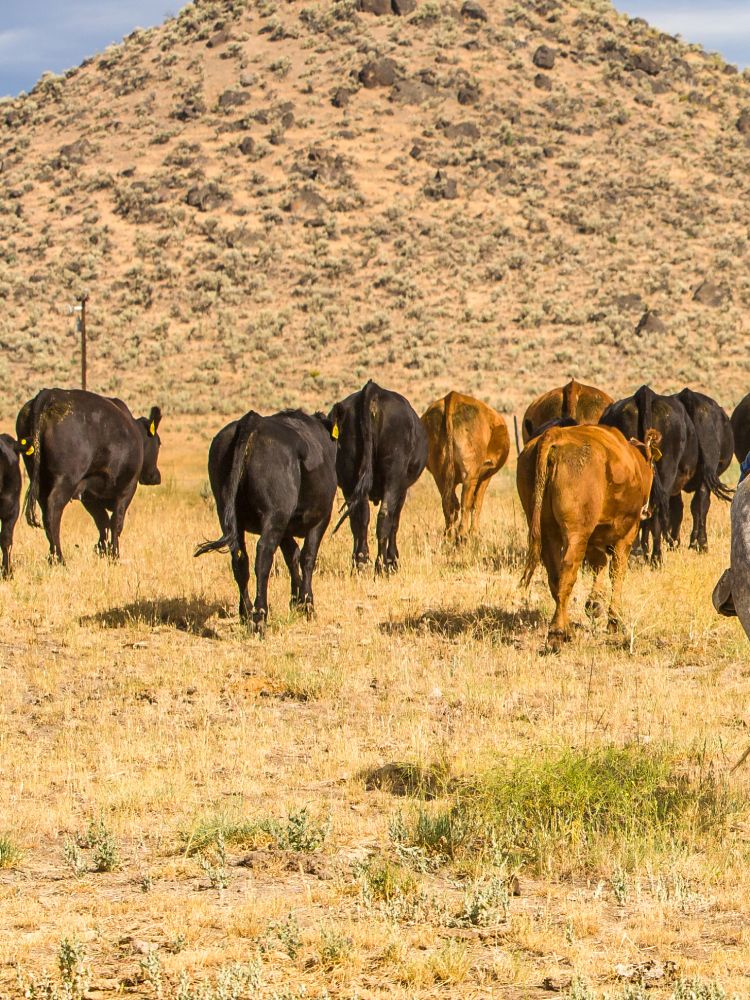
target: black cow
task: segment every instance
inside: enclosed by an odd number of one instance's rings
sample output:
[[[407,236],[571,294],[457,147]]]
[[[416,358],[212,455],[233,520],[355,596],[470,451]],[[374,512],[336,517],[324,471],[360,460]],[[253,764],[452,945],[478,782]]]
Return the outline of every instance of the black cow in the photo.
[[[729,493],[717,477],[725,445],[716,446],[710,443],[712,422],[719,428],[721,421],[715,413],[709,418],[708,411],[713,409],[700,400],[709,400],[688,390],[673,396],[658,395],[645,384],[634,395],[610,405],[600,419],[600,423],[618,427],[626,437],[643,441],[647,429],[654,428],[662,433],[662,458],[654,465],[654,475],[649,507],[651,516],[644,521],[641,537],[642,553],[648,553],[649,534],[652,538],[651,560],[655,565],[662,561],[662,536],[671,545],[679,544],[679,530],[682,518],[682,491],[696,492],[692,507],[694,522],[691,545],[705,548],[705,513],[709,507],[704,498],[711,493],[724,500]],[[696,412],[701,426],[699,435],[683,400]]]
[[[0,547],[2,551],[2,573],[5,578],[9,578],[12,574],[11,557],[14,529],[19,514],[21,489],[22,482],[19,461],[20,446],[9,434],[0,434]]]
[[[223,535],[219,540],[199,545],[196,556],[215,550],[230,549],[233,573],[240,592],[239,613],[242,620],[247,620],[251,609],[248,587],[250,570],[245,541],[245,531],[259,535],[255,556],[256,596],[251,615],[257,632],[264,632],[268,611],[268,580],[276,549],[280,547],[291,576],[291,604],[304,607],[309,616],[313,611],[312,576],[321,540],[330,520],[336,489],[336,446],[331,422],[322,413],[311,416],[299,410],[287,410],[268,417],[250,411],[240,420],[228,424],[213,439],[209,452],[208,472]],[[296,540],[299,536],[305,539],[301,553]]]
[[[64,562],[60,541],[60,523],[63,510],[71,499],[80,499],[99,529],[98,553],[119,558],[119,541],[126,513],[138,485],[158,485],[162,480],[157,466],[160,444],[158,430],[162,413],[154,406],[147,417],[134,418],[123,401],[80,390],[44,389],[22,407],[16,421],[17,435],[30,481],[25,502],[25,513],[29,524],[38,528],[37,504],[41,506],[44,527],[50,546],[50,561]]]
[[[682,403],[673,397],[657,395],[650,387],[643,385],[632,396],[615,402],[606,409],[599,420],[601,424],[616,427],[629,439],[645,440],[646,431],[653,428],[661,432],[662,438],[660,446],[662,456],[655,466],[649,505],[650,516],[644,521],[641,534],[642,553],[647,555],[650,534],[652,537],[651,563],[658,564],[662,561],[662,537],[671,542],[670,527],[671,523],[670,498],[679,495],[695,474],[699,459],[698,440],[691,420]]]
[[[699,462],[694,476],[682,489],[694,495],[691,505],[693,523],[689,547],[702,552],[707,551],[707,517],[712,492],[719,499],[731,501],[734,492],[722,484],[719,478],[729,466],[732,460],[734,441],[730,420],[719,404],[707,395],[685,388],[673,397],[681,402],[690,417],[697,435],[699,451]],[[683,502],[681,493],[670,498],[670,532],[675,544],[679,544],[680,529],[683,515]]]
[[[750,392],[738,403],[730,418],[734,439],[734,452],[738,462],[742,463],[750,451]]]
[[[354,542],[352,562],[357,570],[369,563],[368,530],[370,516],[369,499],[380,506],[377,521],[378,553],[375,565],[376,573],[397,571],[398,565],[397,535],[400,517],[408,488],[418,479],[426,465],[428,453],[428,436],[417,414],[404,397],[368,381],[364,387],[333,406],[329,415],[338,438],[337,477],[346,501],[346,509],[335,529],[349,516]]]

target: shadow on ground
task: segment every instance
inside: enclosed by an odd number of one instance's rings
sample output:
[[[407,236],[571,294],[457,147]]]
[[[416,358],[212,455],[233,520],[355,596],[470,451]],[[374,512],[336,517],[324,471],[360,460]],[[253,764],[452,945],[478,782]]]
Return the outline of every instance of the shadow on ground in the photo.
[[[467,634],[478,639],[491,637],[512,643],[523,633],[534,630],[542,624],[542,616],[537,609],[527,608],[511,611],[491,606],[481,605],[477,608],[469,610],[447,609],[429,609],[419,614],[383,623],[379,628],[387,634],[401,634],[413,631],[429,632],[448,638],[452,638]]]
[[[214,618],[229,618],[229,613],[224,605],[214,602],[207,602],[199,598],[166,598],[159,600],[138,600],[124,606],[111,608],[80,619],[80,624],[85,625],[97,625],[107,628],[121,628],[143,623],[151,627],[166,625],[191,634],[209,638],[218,638],[218,632],[208,623]]]

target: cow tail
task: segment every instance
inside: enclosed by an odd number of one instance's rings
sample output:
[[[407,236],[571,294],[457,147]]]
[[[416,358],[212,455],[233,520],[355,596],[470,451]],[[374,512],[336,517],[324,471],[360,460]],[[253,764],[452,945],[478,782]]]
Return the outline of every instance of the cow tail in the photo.
[[[32,402],[31,423],[31,438],[20,443],[22,451],[28,456],[31,447],[31,469],[28,486],[24,502],[24,511],[27,522],[30,526],[38,528],[42,526],[38,514],[40,491],[41,467],[41,425],[44,407],[47,401],[49,394],[47,390],[41,390]]]
[[[638,427],[637,432],[639,441],[645,442],[649,430],[653,428],[653,420],[652,403],[654,394],[652,389],[646,385],[642,385],[636,392],[634,396],[638,414]],[[658,510],[662,523],[662,529],[667,537],[671,537],[670,532],[670,499],[662,483],[657,463],[653,468],[653,478],[651,496],[651,506]]]
[[[446,397],[443,415],[445,447],[444,484],[444,489],[452,495],[454,491],[455,471],[454,419],[455,399],[455,393],[451,391]]]
[[[581,386],[574,378],[563,387],[561,418],[562,420],[569,419],[577,421],[577,407]]]
[[[723,484],[716,473],[719,463],[719,458],[714,440],[710,442],[713,454],[707,454],[700,434],[696,424],[695,429],[699,455],[699,474],[703,483],[714,496],[721,500],[731,502],[735,492]],[[690,417],[695,425],[694,414],[700,402],[690,389],[686,389],[679,395],[684,401],[686,396],[688,404],[686,407]]]
[[[529,586],[541,556],[541,522],[543,502],[549,475],[549,465],[550,453],[554,443],[550,434],[544,434],[539,442],[537,451],[532,515],[529,527],[527,559],[521,583],[524,588]]]
[[[652,406],[653,392],[648,385],[642,385],[636,392],[634,396],[638,413],[638,427],[637,432],[639,441],[645,441],[646,433],[653,425]]]
[[[194,556],[200,556],[208,552],[228,550],[234,555],[240,548],[236,503],[242,477],[245,471],[247,459],[251,453],[255,436],[262,418],[255,411],[250,411],[240,420],[235,433],[233,455],[227,499],[225,506],[222,526],[223,534],[219,539],[201,544],[194,552]]]
[[[352,508],[356,506],[364,500],[368,500],[373,484],[373,455],[374,451],[373,428],[373,415],[372,410],[376,388],[373,382],[369,380],[361,391],[357,406],[357,423],[362,433],[362,451],[356,484],[334,529],[333,534],[337,532],[349,515]]]

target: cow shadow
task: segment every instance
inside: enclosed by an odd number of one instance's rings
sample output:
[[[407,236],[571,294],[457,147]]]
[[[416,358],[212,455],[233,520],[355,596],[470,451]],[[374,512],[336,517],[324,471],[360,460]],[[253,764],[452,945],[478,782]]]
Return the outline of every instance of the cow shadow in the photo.
[[[126,605],[112,608],[81,618],[80,623],[84,625],[98,625],[102,627],[115,629],[143,625],[153,628],[166,625],[191,634],[207,638],[218,638],[218,632],[208,623],[215,618],[229,618],[230,614],[225,605],[217,602],[208,602],[200,598],[189,598],[180,597],[155,600],[137,600]]]
[[[465,634],[477,639],[490,639],[510,644],[514,643],[522,633],[536,630],[544,620],[538,609],[528,608],[509,610],[493,606],[481,605],[475,609],[465,610],[446,608],[431,608],[417,615],[411,615],[401,619],[382,623],[380,627],[383,632],[394,635],[412,632],[426,632],[446,638],[455,638]]]

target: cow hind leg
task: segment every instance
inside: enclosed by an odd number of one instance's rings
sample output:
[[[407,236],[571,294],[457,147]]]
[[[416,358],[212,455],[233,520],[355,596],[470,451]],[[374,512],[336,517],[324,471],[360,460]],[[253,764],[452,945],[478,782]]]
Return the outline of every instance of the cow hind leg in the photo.
[[[709,488],[702,482],[691,502],[691,511],[693,522],[690,544],[690,548],[704,553],[708,550],[707,531],[707,517],[710,506],[711,498]]]
[[[300,570],[300,549],[296,540],[292,535],[287,535],[281,540],[280,547],[290,574],[291,584],[291,594],[290,605],[293,607],[301,603],[303,593],[302,576]]]
[[[256,594],[253,610],[253,623],[257,633],[264,635],[268,614],[268,582],[273,562],[274,555],[284,536],[286,530],[271,523],[265,523],[257,543],[255,558]]]
[[[392,519],[391,531],[388,543],[388,558],[391,564],[397,568],[399,563],[400,556],[397,543],[397,539],[401,515],[405,501],[406,495],[404,492],[398,503]]]
[[[99,539],[95,547],[95,551],[102,557],[108,553],[110,527],[110,516],[103,502],[97,499],[84,496],[81,499],[83,505],[94,521],[99,532]]]
[[[465,543],[471,531],[471,527],[476,500],[476,496],[478,485],[478,477],[467,478],[462,487],[461,495],[460,518],[456,539],[458,543]]]
[[[305,539],[301,555],[302,576],[301,593],[301,602],[309,619],[314,615],[314,601],[312,587],[312,578],[321,542],[330,519],[326,517],[309,531]]]
[[[443,513],[445,521],[445,532],[446,536],[451,536],[455,532],[458,520],[460,509],[460,505],[456,493],[456,483],[446,483],[441,495]]]
[[[12,570],[11,555],[12,549],[14,528],[18,515],[18,509],[16,508],[14,516],[3,516],[0,531],[0,548],[2,551],[2,572],[3,578],[8,579],[12,576]]]
[[[592,589],[585,605],[585,611],[593,617],[598,617],[604,613],[606,597],[605,595],[607,575],[608,561],[606,550],[596,548],[587,550],[586,561],[591,567],[595,574]]]
[[[239,547],[231,552],[232,572],[239,591],[239,617],[242,622],[247,622],[250,615],[251,605],[248,589],[250,574],[250,566],[247,551],[244,531],[239,534]]]
[[[392,489],[387,489],[384,494],[378,514],[376,529],[377,533],[378,553],[375,565],[376,574],[397,572],[398,566],[397,558],[393,558],[389,550],[389,545],[396,521],[396,516],[400,511],[404,499]]]
[[[564,540],[555,613],[549,627],[548,642],[553,650],[559,649],[563,642],[571,639],[571,632],[568,611],[569,600],[579,572],[581,564],[586,553],[587,539],[577,536]]]
[[[650,528],[652,535],[652,546],[650,560],[652,567],[660,567],[663,561],[662,545],[663,529],[661,513],[657,512],[651,517]]]
[[[368,536],[370,517],[370,508],[368,499],[364,498],[361,502],[352,506],[349,513],[350,525],[352,532],[354,545],[352,559],[352,570],[361,570],[370,563]]]
[[[121,495],[113,502],[112,513],[110,519],[110,539],[109,554],[111,559],[118,560],[120,555],[119,548],[119,540],[124,527],[124,522],[127,511],[134,495],[137,484],[136,482],[125,493]]]
[[[622,587],[627,566],[632,543],[637,534],[637,527],[630,534],[616,543],[614,547],[610,563],[610,574],[612,582],[612,591],[608,616],[608,631],[617,632],[622,626]]]
[[[486,492],[494,472],[491,472],[481,479],[477,487],[472,514],[470,529],[470,533],[474,535],[478,532],[481,513]]]
[[[671,540],[670,545],[674,548],[679,548],[680,542],[680,534],[684,511],[684,504],[682,492],[670,497],[669,509],[670,507],[670,530]]]
[[[64,559],[61,547],[60,530],[62,514],[66,506],[72,499],[74,488],[71,484],[63,480],[58,480],[54,484],[42,502],[43,524],[50,548],[49,557],[49,562],[64,564]]]

